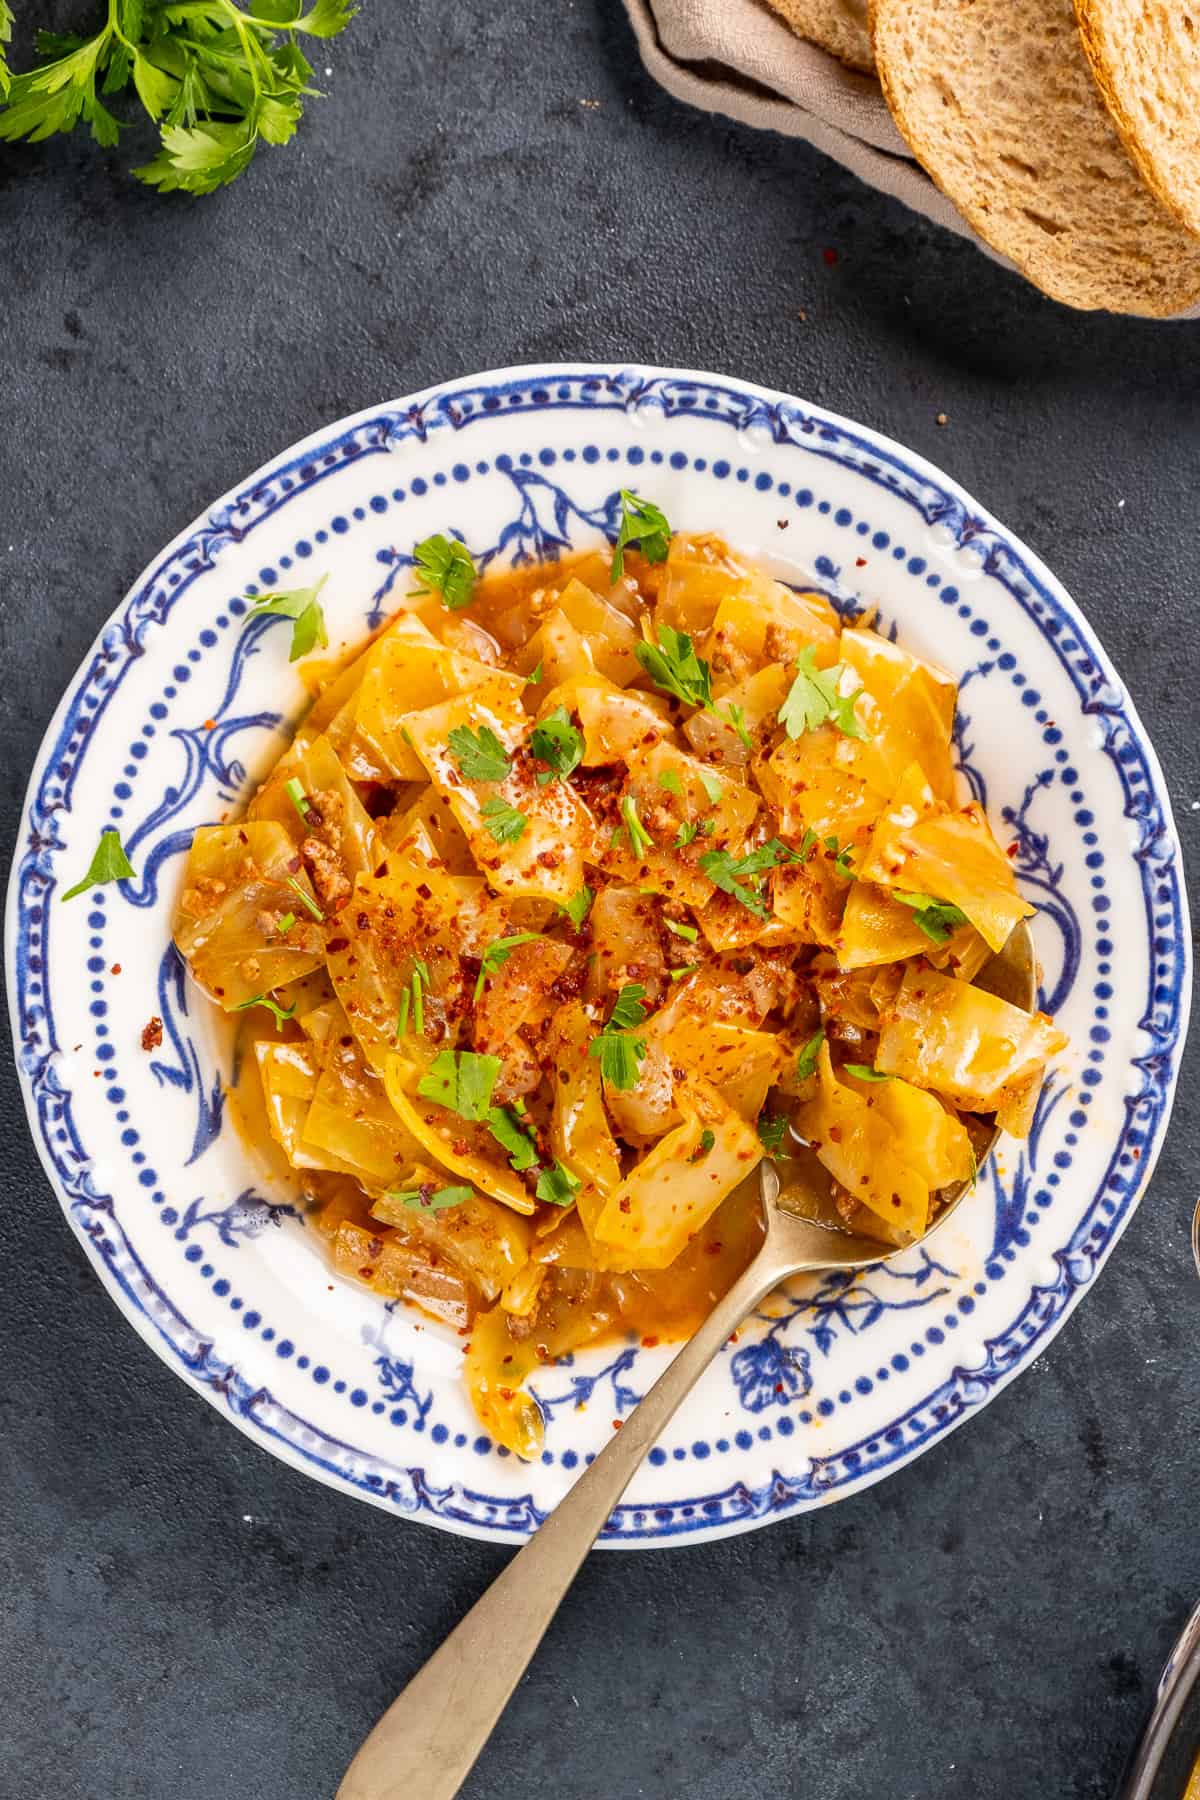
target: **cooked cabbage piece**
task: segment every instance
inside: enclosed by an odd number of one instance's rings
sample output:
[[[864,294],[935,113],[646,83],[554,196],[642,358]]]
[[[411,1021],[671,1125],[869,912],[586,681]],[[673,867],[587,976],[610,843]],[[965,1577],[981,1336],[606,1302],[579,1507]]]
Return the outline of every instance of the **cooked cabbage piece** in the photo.
[[[239,823],[198,828],[193,836],[174,924],[174,939],[197,981],[226,1011],[235,1010],[255,998],[322,966],[326,931],[311,914],[318,909],[309,877],[302,868],[292,874],[295,849],[283,827],[273,822],[246,820]]]
[[[884,1011],[879,1037],[878,1068],[936,1091],[958,1106],[985,1113],[997,1111],[1024,1094],[1031,1081],[1039,1081],[1046,1061],[1066,1048],[1068,1039],[1043,1013],[1028,1014],[981,989],[929,969],[909,968],[892,1005]]]

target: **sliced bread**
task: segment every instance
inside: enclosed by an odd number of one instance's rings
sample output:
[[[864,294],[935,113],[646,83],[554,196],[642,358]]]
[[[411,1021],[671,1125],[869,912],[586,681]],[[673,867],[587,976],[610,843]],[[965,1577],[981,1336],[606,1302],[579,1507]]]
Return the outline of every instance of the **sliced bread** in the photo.
[[[771,7],[800,35],[827,50],[849,67],[866,72],[873,70],[874,66],[867,16],[867,0],[770,0]]]
[[[1200,234],[1200,4],[1177,4],[1164,0],[1074,0],[1081,37],[1094,76],[1128,152],[1148,185],[1189,230]]]
[[[1147,188],[1129,159],[1090,74],[1071,0],[872,0],[872,32],[877,65],[890,110],[918,160],[981,236],[1051,296],[1073,307],[1166,316],[1200,298],[1200,244]]]

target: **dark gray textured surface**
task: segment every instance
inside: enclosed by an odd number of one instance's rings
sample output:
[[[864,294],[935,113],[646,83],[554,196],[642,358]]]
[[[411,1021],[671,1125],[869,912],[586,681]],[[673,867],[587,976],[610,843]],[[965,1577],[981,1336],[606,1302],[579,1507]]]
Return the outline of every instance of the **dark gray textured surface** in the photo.
[[[0,745],[8,849],[27,768],[67,676],[132,577],[205,503],[296,437],[346,412],[452,374],[535,358],[636,359],[717,369],[788,388],[887,431],[943,464],[1046,557],[1092,617],[1154,731],[1195,875],[1199,816],[1196,482],[1200,437],[1198,329],[1070,315],[801,147],[683,111],[643,76],[616,0],[377,0],[328,55],[330,94],[300,136],[225,195],[197,203],[153,198],[84,142],[0,151]],[[1193,1055],[1158,1175],[1099,1287],[1037,1366],[962,1432],[868,1495],[718,1547],[592,1558],[467,1792],[555,1800],[950,1800],[1099,1800],[1110,1795],[1170,1639],[1200,1589],[1198,1385],[1200,1293],[1186,1248],[1198,1130]],[[267,1459],[176,1381],[118,1318],[70,1237],[31,1150],[6,1063],[0,1172],[0,1794],[7,1800],[325,1800],[367,1725],[501,1565],[505,1552],[394,1522]]]

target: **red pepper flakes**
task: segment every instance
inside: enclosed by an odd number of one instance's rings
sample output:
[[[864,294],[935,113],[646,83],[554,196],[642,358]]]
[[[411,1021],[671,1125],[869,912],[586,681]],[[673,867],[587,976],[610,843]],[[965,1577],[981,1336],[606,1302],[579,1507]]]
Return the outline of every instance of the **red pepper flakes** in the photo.
[[[822,257],[824,262],[827,267],[832,267],[836,265],[839,259],[838,253],[836,249],[827,246],[822,252]]]
[[[122,972],[122,965],[119,963],[114,963],[111,967],[110,974],[114,976],[120,975]]]
[[[210,717],[203,722],[203,729],[210,731],[216,729],[216,721]]]
[[[623,1421],[618,1418],[611,1421],[613,1430],[617,1431],[621,1429]]]
[[[867,566],[867,559],[863,557],[856,558],[855,566],[859,568]]]

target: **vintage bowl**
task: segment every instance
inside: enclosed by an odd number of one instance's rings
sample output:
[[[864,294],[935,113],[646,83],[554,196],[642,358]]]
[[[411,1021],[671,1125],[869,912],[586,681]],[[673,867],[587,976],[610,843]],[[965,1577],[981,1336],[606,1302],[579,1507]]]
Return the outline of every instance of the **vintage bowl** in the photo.
[[[460,1377],[460,1341],[332,1273],[317,1235],[263,1179],[228,1117],[226,1044],[170,945],[171,913],[192,828],[235,810],[279,749],[304,692],[286,657],[288,622],[253,614],[246,595],[330,577],[323,595],[334,643],[359,639],[406,588],[413,544],[432,532],[458,530],[482,566],[547,558],[612,537],[621,486],[653,498],[677,528],[717,531],[788,579],[824,590],[841,609],[877,606],[885,628],[959,677],[958,758],[966,782],[987,808],[1037,914],[1044,1004],[1070,1032],[1072,1047],[1046,1086],[1028,1142],[1004,1144],[974,1194],[926,1245],[874,1272],[801,1281],[722,1354],[637,1476],[603,1541],[636,1547],[727,1535],[852,1493],[907,1462],[974,1413],[1041,1352],[1096,1276],[1144,1190],[1166,1127],[1190,998],[1189,932],[1178,845],[1161,770],[1122,685],[1081,614],[1041,563],[943,474],[891,442],[796,399],[726,378],[645,368],[551,367],[510,370],[449,383],[325,428],[282,455],[212,507],[170,545],[112,615],[58,708],[33,772],[10,889],[5,947],[15,1038],[32,1133],[71,1226],[116,1302],[157,1354],[262,1447],[341,1490],[447,1529],[512,1542],[530,1533],[651,1382],[670,1350],[619,1342],[548,1369],[533,1384],[546,1419],[546,1451],[530,1466],[492,1444],[473,1418]],[[137,878],[62,904],[108,822],[120,830]],[[145,1051],[140,1033],[152,1014],[163,1019],[162,1045]]]

